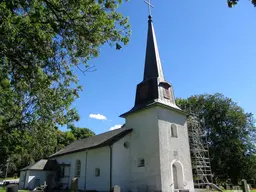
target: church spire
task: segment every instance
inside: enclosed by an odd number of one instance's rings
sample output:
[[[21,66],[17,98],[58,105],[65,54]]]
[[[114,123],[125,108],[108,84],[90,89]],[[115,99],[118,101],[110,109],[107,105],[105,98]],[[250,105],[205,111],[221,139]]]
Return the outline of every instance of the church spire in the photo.
[[[144,74],[143,81],[137,85],[135,101],[134,107],[129,111],[121,115],[121,117],[125,117],[125,116],[134,112],[148,107],[154,105],[163,105],[172,109],[180,111],[180,109],[175,103],[175,99],[172,86],[168,82],[164,80],[164,77],[158,48],[155,34],[151,15],[150,11],[150,7],[154,7],[149,2],[145,2],[149,5],[149,12],[148,29],[147,40],[146,53],[144,70]]]
[[[145,65],[144,72],[144,77],[143,79],[144,81],[150,78],[154,78],[158,77],[162,79],[164,79],[160,57],[157,44],[156,38],[155,34],[151,15],[149,15],[148,26],[147,42],[146,51]]]

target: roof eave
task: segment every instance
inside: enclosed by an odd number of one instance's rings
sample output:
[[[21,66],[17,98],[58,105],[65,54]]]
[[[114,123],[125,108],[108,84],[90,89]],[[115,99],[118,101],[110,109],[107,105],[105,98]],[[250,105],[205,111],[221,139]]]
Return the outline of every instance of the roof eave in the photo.
[[[125,118],[126,117],[134,113],[145,110],[146,109],[156,106],[160,106],[168,109],[179,113],[186,116],[187,114],[186,112],[182,110],[168,105],[158,102],[153,102],[151,103],[146,105],[146,106],[139,108],[132,109],[125,113],[120,115],[119,117]]]

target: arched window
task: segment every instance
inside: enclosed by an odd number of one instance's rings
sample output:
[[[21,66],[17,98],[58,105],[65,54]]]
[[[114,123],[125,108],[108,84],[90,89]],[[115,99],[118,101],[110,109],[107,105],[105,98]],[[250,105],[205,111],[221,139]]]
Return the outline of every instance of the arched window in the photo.
[[[138,167],[145,167],[145,162],[144,158],[140,158],[138,161]]]
[[[98,177],[100,176],[100,170],[101,169],[97,168],[95,170],[95,176]]]
[[[171,137],[176,137],[177,139],[178,135],[177,130],[177,126],[174,124],[172,124],[171,127]]]
[[[81,167],[81,161],[79,160],[77,160],[76,163],[75,175],[76,177],[80,177]]]
[[[159,86],[160,84],[160,88],[161,86],[163,90],[163,97],[166,99],[170,100],[171,99],[170,94],[170,87],[171,87],[169,83],[165,82],[160,82]]]

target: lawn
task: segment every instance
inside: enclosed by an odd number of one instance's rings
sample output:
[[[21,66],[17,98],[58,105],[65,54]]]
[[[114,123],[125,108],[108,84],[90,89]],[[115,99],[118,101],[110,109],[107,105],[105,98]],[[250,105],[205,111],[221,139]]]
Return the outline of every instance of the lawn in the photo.
[[[210,191],[206,190],[205,192],[219,192],[214,190],[208,190]],[[223,192],[232,192],[232,190],[223,190]],[[254,190],[250,190],[250,192],[256,192],[256,189],[252,189]]]
[[[5,192],[7,190],[5,188],[1,187],[0,188],[0,192]],[[18,190],[18,192],[29,192],[29,190]]]
[[[0,192],[5,192],[6,190],[2,187],[0,187]],[[29,192],[29,190],[18,190],[18,192]],[[232,190],[225,190],[222,192],[232,192]],[[250,192],[256,192],[256,189],[252,189],[254,190],[250,190]],[[208,191],[211,192],[213,191]]]
[[[222,192],[232,192],[232,190],[225,190]],[[250,192],[256,192],[256,189],[252,189],[254,190],[250,190]]]

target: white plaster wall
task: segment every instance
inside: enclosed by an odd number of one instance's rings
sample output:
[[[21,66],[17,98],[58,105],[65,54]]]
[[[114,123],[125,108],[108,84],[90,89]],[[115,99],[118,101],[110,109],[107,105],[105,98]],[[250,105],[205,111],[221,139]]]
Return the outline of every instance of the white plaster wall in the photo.
[[[99,148],[91,150],[88,151],[87,162],[87,174],[86,179],[87,183],[86,186],[86,190],[108,191],[109,191],[110,187],[110,150],[109,145],[105,147]],[[95,171],[96,167],[100,169],[100,176],[98,177],[95,176]]]
[[[112,151],[112,187],[116,185],[120,186],[122,192],[128,192],[130,188],[130,173],[131,175],[130,166],[131,168],[130,162],[131,164],[130,155],[130,151],[131,147],[127,148],[124,147],[124,143],[128,141],[129,145],[131,144],[130,139],[131,141],[131,134],[133,133],[130,133],[115,143],[113,144]]]
[[[80,151],[82,152],[78,152],[65,155],[53,158],[51,159],[56,159],[59,164],[65,163],[66,164],[70,164],[70,166],[69,177],[60,178],[62,182],[67,182],[68,179],[69,187],[70,189],[71,185],[71,182],[74,177],[75,177],[76,165],[76,161],[79,160],[81,161],[81,167],[80,176],[78,179],[78,189],[83,190],[85,189],[85,182],[86,168],[85,170],[86,162],[86,151]]]
[[[130,166],[131,173],[130,184],[132,192],[155,191],[153,190],[160,191],[161,189],[160,161],[159,152],[159,140],[158,127],[157,112],[156,107],[152,107],[145,110],[139,111],[130,115],[126,116],[126,128],[133,128],[131,135],[131,168]],[[138,161],[141,157],[145,159],[145,167],[138,167]]]
[[[184,181],[183,185],[184,189],[189,189],[190,191],[194,191],[191,161],[189,143],[186,116],[177,112],[162,107],[158,107],[157,112],[159,128],[160,153],[161,171],[162,191],[165,192],[173,191],[174,188],[172,174],[172,163],[176,161],[180,161],[183,166]],[[177,126],[178,138],[171,137],[171,124],[173,123]]]
[[[51,171],[40,171],[34,170],[30,170],[25,174],[27,174],[26,179],[25,188],[28,189],[34,189],[35,185],[35,181],[36,179],[40,179],[40,185],[43,185],[46,180],[48,175],[51,174],[55,174],[55,172]]]
[[[81,161],[81,169],[80,176],[78,179],[78,188],[81,190],[86,190],[109,191],[110,187],[110,150],[109,146],[105,147],[99,148],[69,154],[53,158],[51,159],[55,159],[57,160],[59,164],[65,163],[66,164],[70,164],[70,175],[68,179],[69,179],[69,189],[71,186],[71,180],[75,177],[76,161],[79,160]],[[96,177],[95,174],[95,170],[96,168],[100,168],[100,177]],[[64,178],[61,179],[64,181]]]
[[[26,189],[28,185],[29,171],[28,169],[26,172],[25,170],[25,181],[24,188]]]
[[[28,189],[34,189],[34,183],[36,178],[39,179],[40,179],[40,183],[42,179],[45,177],[43,171],[38,172],[34,171],[27,171],[27,181],[25,185],[25,188]]]
[[[21,189],[25,188],[26,175],[26,171],[21,171],[20,174],[19,187],[19,189]]]

